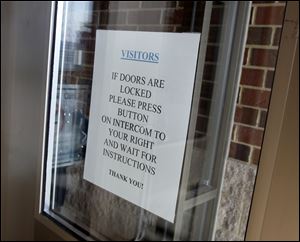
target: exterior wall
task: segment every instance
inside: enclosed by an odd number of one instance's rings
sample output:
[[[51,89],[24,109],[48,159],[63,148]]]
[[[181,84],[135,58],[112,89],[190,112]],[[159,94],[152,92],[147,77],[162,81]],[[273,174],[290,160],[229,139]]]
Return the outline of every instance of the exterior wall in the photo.
[[[246,228],[253,190],[256,174],[256,165],[252,164],[246,164],[245,162],[236,160],[228,159],[226,167],[224,179],[223,184],[221,201],[219,207],[216,223],[215,240],[218,241],[243,241],[245,236]]]
[[[263,136],[265,127],[275,68],[285,8],[285,2],[263,1],[254,1],[252,7],[250,22],[242,72],[240,83],[240,87],[235,116],[235,120],[229,157],[235,159],[247,162],[254,164],[258,164]]]
[[[235,119],[230,148],[229,157],[226,166],[224,180],[222,186],[221,198],[218,211],[215,238],[220,241],[239,240],[244,240],[248,217],[251,203],[257,168],[259,162],[261,149],[271,94],[281,32],[285,8],[285,2],[258,1],[254,1],[251,10],[251,16],[240,84],[240,87],[235,114]]]
[[[285,7],[285,1],[254,1],[253,3],[244,60],[236,111],[229,157],[238,160],[258,164],[271,91],[275,66]],[[93,10],[93,15],[89,20],[86,29],[77,34],[77,44],[67,47],[67,55],[72,63],[79,51],[82,57],[80,65],[64,75],[65,83],[85,83],[90,84],[92,78],[95,38],[95,29],[111,29],[141,31],[156,31],[179,32],[190,31],[193,1],[148,1],[108,2],[97,2],[90,6]],[[220,26],[222,17],[221,9],[215,4],[212,16],[209,41],[208,45],[201,104],[197,129],[198,135],[205,134],[207,127],[211,94],[213,89],[212,75],[217,54],[216,42],[217,38],[217,30]],[[201,31],[201,25],[202,5],[198,2],[196,14],[196,22],[193,31]],[[78,16],[78,8],[69,13],[69,21]]]

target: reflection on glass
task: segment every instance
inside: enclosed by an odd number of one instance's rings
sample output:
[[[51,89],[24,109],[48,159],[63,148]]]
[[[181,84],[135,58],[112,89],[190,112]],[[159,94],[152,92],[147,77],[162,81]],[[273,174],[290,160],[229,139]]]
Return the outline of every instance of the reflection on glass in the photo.
[[[218,108],[223,106],[220,90],[224,90],[219,78],[220,60],[226,51],[226,47],[223,41],[224,31],[224,2],[209,3],[192,1],[111,1],[113,2],[101,1],[97,2],[70,2],[60,3],[62,13],[60,38],[58,58],[59,67],[53,78],[57,80],[57,97],[51,104],[55,111],[55,116],[53,132],[49,134],[49,154],[54,154],[47,160],[47,182],[49,189],[46,189],[45,200],[45,211],[56,218],[75,226],[81,236],[92,239],[133,240],[170,240],[174,239],[195,240],[206,240],[211,238],[213,219],[217,194],[217,188],[216,177],[220,163],[215,162],[213,155],[217,148],[218,130],[220,119],[214,115]],[[88,182],[83,179],[90,99],[95,46],[95,35],[96,29],[171,32],[198,32],[205,33],[208,37],[206,41],[201,42],[203,57],[197,81],[202,84],[199,93],[198,113],[195,118],[196,124],[191,140],[193,145],[190,168],[182,179],[187,181],[181,186],[180,195],[183,190],[186,196],[179,198],[175,225],[170,223]]]

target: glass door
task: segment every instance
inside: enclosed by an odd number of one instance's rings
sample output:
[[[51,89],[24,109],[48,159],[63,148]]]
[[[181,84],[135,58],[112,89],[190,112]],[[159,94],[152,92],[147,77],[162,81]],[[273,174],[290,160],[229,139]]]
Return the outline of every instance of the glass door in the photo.
[[[93,240],[212,240],[215,236],[216,214],[225,162],[228,152],[234,111],[250,12],[250,2],[222,1],[88,1],[84,2],[58,2],[55,7],[55,32],[48,98],[48,105],[42,199],[42,212],[81,239]],[[114,53],[119,57],[114,60]]]

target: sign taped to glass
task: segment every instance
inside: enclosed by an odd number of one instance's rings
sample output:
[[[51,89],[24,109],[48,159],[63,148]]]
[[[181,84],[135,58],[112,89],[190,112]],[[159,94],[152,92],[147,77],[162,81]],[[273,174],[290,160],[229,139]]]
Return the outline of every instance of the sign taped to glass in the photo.
[[[97,30],[94,69],[87,146],[84,173],[84,179],[169,221],[174,222],[177,199],[186,142],[192,99],[200,35],[199,33],[169,33]]]

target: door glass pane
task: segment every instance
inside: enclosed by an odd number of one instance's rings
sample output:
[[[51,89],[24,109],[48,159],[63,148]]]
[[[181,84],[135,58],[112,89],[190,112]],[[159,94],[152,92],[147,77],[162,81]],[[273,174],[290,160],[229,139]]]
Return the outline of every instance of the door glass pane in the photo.
[[[56,8],[56,22],[51,87],[49,100],[48,135],[46,139],[45,180],[43,196],[43,211],[82,239],[136,240],[212,240],[214,236],[218,204],[224,164],[227,158],[225,148],[229,146],[231,125],[229,120],[235,103],[229,100],[237,94],[238,80],[234,80],[232,73],[240,71],[242,55],[234,49],[234,44],[240,44],[243,51],[243,29],[247,26],[250,7],[249,2],[239,3],[232,1],[88,1],[84,2],[58,2]],[[196,69],[187,138],[179,141],[185,143],[185,148],[174,223],[160,217],[84,179],[84,174],[89,127],[93,76],[98,68],[95,64],[96,34],[100,30],[126,31],[162,33],[189,33],[202,34],[197,57]],[[169,123],[177,120],[168,120]],[[179,101],[183,97],[177,97]]]

